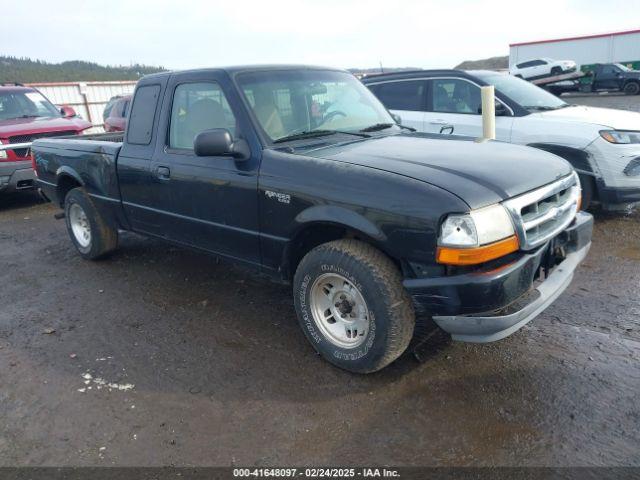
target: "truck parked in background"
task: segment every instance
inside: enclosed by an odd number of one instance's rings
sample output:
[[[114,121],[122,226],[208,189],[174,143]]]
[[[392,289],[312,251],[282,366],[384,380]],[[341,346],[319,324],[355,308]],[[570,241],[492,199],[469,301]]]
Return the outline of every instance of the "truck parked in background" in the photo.
[[[20,144],[30,142],[37,138],[76,135],[91,127],[90,123],[76,116],[75,111],[70,107],[65,106],[61,108],[56,107],[43,95],[36,89],[17,84],[0,86],[0,144]],[[30,189],[34,187],[34,175],[31,163],[31,155],[28,147],[7,150],[0,150],[0,193]]]
[[[125,129],[130,107],[132,97],[131,95],[128,95],[120,97],[108,105],[108,112],[104,119],[104,128],[105,132],[113,132],[124,131]]]
[[[599,64],[583,68],[585,72],[585,77],[581,78],[579,82],[580,91],[586,92],[610,91],[608,92],[621,91],[628,95],[636,95],[640,94],[640,70],[634,70],[623,64],[615,63],[617,64]]]

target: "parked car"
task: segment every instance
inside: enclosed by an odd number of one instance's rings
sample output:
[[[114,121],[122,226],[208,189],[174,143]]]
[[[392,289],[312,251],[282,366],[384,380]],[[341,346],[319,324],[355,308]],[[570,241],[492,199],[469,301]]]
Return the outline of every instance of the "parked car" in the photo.
[[[67,106],[60,108],[56,107],[43,95],[36,89],[19,85],[6,86],[0,86],[0,144],[13,144],[29,142],[37,138],[79,134],[84,130],[91,127],[90,123],[78,118],[72,108]],[[4,193],[17,190],[29,189],[34,187],[34,175],[29,148],[18,148],[9,150],[0,150],[0,192]]]
[[[580,82],[580,90],[584,92],[601,91],[621,91],[628,95],[635,95],[640,94],[640,70],[633,70],[621,64],[618,63],[614,64],[596,64],[593,69],[588,71],[585,79]]]
[[[128,95],[119,98],[112,104],[107,117],[104,122],[104,128],[106,132],[116,132],[125,130],[132,95]]]
[[[511,75],[521,78],[529,80],[537,79],[552,76],[559,75],[576,71],[577,66],[575,62],[571,60],[555,60],[548,58],[538,58],[519,63],[511,67],[509,71]]]
[[[123,95],[115,95],[110,98],[105,106],[104,110],[103,111],[103,121],[106,121],[110,114],[111,110],[117,101],[123,97]]]
[[[590,246],[593,217],[579,210],[580,190],[576,174],[566,161],[540,150],[497,142],[476,143],[470,139],[414,133],[396,124],[384,106],[349,72],[313,67],[266,66],[209,69],[144,76],[136,88],[124,141],[46,139],[34,142],[39,184],[48,197],[64,208],[69,237],[82,257],[96,260],[117,247],[119,230],[130,230],[209,252],[257,269],[277,281],[291,283],[299,324],[314,348],[331,363],[354,372],[373,372],[392,362],[409,346],[417,319],[431,318],[457,341],[490,342],[509,336],[540,313],[567,287]]]
[[[401,117],[403,124],[428,133],[455,134],[480,137],[482,133],[480,86],[494,85],[496,90],[496,134],[498,140],[531,146],[553,153],[569,161],[579,174],[582,188],[582,206],[586,209],[593,200],[610,209],[619,209],[640,201],[640,113],[620,110],[571,105],[535,85],[512,76],[490,71],[423,70],[367,77],[363,81],[393,113]]]

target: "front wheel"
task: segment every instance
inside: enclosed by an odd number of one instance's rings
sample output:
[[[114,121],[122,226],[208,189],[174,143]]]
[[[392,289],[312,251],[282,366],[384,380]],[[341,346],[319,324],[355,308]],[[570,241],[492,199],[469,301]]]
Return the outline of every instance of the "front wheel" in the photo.
[[[319,354],[333,364],[348,371],[360,373],[370,373],[381,369],[397,359],[406,349],[412,337],[415,325],[415,316],[411,299],[402,285],[402,276],[392,261],[381,252],[368,244],[354,240],[338,240],[316,247],[304,257],[297,269],[294,279],[294,300],[299,323],[307,338]]]
[[[625,85],[623,90],[626,95],[636,95],[640,93],[640,83],[636,82],[630,82]]]
[[[102,257],[117,247],[118,235],[117,229],[108,225],[89,197],[82,188],[78,187],[69,191],[65,198],[65,214],[67,229],[70,237],[76,248],[83,258],[93,260]]]

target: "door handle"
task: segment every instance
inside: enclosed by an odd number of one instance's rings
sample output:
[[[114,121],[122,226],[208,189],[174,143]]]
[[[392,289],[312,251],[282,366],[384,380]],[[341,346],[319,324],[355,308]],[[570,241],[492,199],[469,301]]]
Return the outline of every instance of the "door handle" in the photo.
[[[155,175],[158,179],[163,180],[169,180],[170,178],[170,170],[168,167],[162,166],[158,166],[155,171]]]

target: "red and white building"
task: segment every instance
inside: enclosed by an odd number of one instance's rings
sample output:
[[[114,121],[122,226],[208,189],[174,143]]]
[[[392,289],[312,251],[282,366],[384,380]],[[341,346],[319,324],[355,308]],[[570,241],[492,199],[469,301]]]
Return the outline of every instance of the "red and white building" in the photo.
[[[574,60],[578,66],[599,63],[635,63],[640,62],[640,29],[574,37],[541,40],[511,44],[509,62],[511,66],[528,60],[545,57],[560,60]]]

